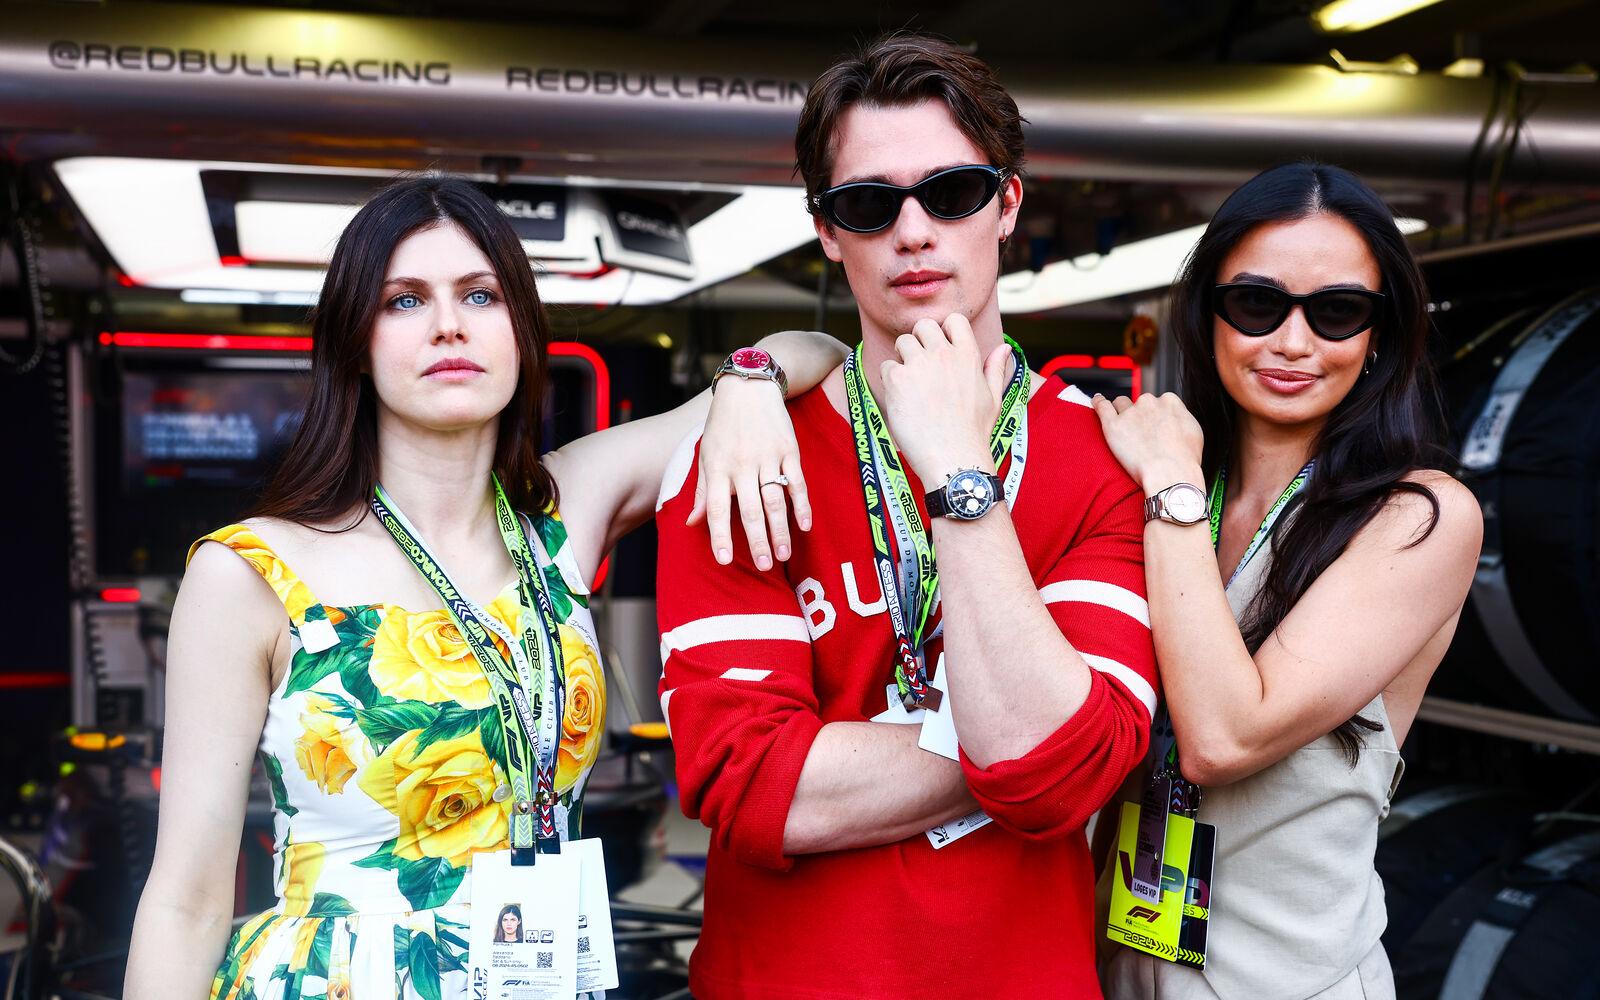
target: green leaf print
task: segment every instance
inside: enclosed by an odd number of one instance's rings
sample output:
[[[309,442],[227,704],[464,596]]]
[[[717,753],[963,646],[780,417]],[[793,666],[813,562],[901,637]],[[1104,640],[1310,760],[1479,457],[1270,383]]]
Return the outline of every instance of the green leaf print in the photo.
[[[448,703],[441,710],[433,722],[418,736],[415,748],[417,753],[434,743],[463,736],[479,726],[479,711]]]
[[[328,976],[332,937],[335,924],[334,919],[322,919],[319,923],[314,935],[307,964],[302,974],[306,976],[315,976],[324,978]]]
[[[392,698],[382,694],[372,680],[369,669],[372,652],[372,646],[346,647],[339,669],[341,681],[348,693],[365,707],[374,708],[394,702]]]
[[[569,594],[558,567],[552,564],[543,567],[542,571],[554,612],[559,620],[565,621],[572,615],[573,597]]]
[[[440,985],[440,975],[437,945],[433,938],[425,933],[414,934],[410,942],[409,963],[413,987],[423,1000],[441,1000]]]
[[[286,980],[290,977],[289,965],[288,967],[288,963],[277,965],[268,981]]]
[[[262,752],[261,756],[264,769],[266,773],[273,798],[274,808],[286,816],[293,816],[299,811],[289,803],[286,787],[283,780],[283,769],[281,763],[270,753]]]
[[[453,866],[447,858],[424,858],[416,861],[398,860],[398,888],[415,909],[431,909],[446,904],[462,882],[466,869]]]
[[[398,863],[393,856],[393,849],[397,842],[397,838],[386,841],[371,855],[353,863],[355,867],[372,869],[389,870],[396,868]]]
[[[437,706],[421,702],[406,701],[377,705],[356,711],[357,725],[373,745],[375,753],[382,754],[390,744],[409,731],[425,729],[433,723],[440,710]]]
[[[319,653],[309,653],[303,648],[297,651],[292,659],[290,673],[285,690],[284,697],[311,689],[315,684],[338,670],[342,660],[343,647],[334,647]]]
[[[397,924],[393,930],[393,954],[398,955],[408,955],[413,931],[410,927]]]
[[[479,710],[478,726],[480,738],[486,752],[494,762],[498,764],[503,771],[509,771],[504,744],[504,730],[495,707]]]
[[[553,560],[558,552],[564,547],[568,539],[568,534],[563,522],[555,515],[545,514],[533,519],[542,545],[547,555]]]
[[[331,893],[319,892],[315,894],[309,910],[316,915],[325,917],[350,915],[356,913],[355,909],[344,897]]]
[[[343,644],[370,644],[383,620],[377,605],[362,607],[354,607],[343,609],[347,617],[335,626],[335,631]]]
[[[465,961],[469,947],[467,939],[468,927],[467,923],[454,921],[442,915],[436,915],[435,920],[436,937],[439,945],[440,967],[442,971],[466,971]]]

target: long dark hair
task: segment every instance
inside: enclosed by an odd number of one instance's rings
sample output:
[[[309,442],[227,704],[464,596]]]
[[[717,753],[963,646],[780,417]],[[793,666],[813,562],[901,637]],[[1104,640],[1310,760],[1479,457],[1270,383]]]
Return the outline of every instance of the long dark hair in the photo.
[[[1203,467],[1209,481],[1228,458],[1237,431],[1237,405],[1222,385],[1214,357],[1212,290],[1225,257],[1257,226],[1325,213],[1341,217],[1360,231],[1381,273],[1386,303],[1373,329],[1371,345],[1378,357],[1327,417],[1316,446],[1317,470],[1296,500],[1298,511],[1273,542],[1274,560],[1260,591],[1244,613],[1240,629],[1253,655],[1315,581],[1396,491],[1422,495],[1433,509],[1429,524],[1412,544],[1423,541],[1436,525],[1440,506],[1430,488],[1403,479],[1418,468],[1439,467],[1442,419],[1427,348],[1429,329],[1425,280],[1388,208],[1375,192],[1347,170],[1314,162],[1299,162],[1266,169],[1232,193],[1214,216],[1185,265],[1171,295],[1171,326],[1180,348],[1182,397],[1204,431]],[[1361,747],[1361,731],[1377,731],[1383,727],[1358,715],[1333,732],[1353,766]]]
[[[517,918],[519,936],[522,932],[523,927],[519,904],[508,904],[502,908],[496,918],[493,942],[503,943],[508,940],[504,937],[503,918],[508,914],[512,914]],[[520,943],[520,938],[509,942],[512,943]]]
[[[321,525],[362,512],[378,478],[376,395],[370,378],[362,372],[388,266],[396,247],[411,234],[443,223],[457,225],[487,256],[502,287],[518,350],[519,376],[515,391],[500,416],[493,467],[516,509],[538,511],[556,500],[556,483],[542,465],[542,413],[548,385],[547,354],[549,327],[526,254],[517,235],[493,201],[468,182],[441,176],[404,178],[379,191],[357,214],[339,237],[312,320],[311,388],[302,420],[292,442],[250,515]]]

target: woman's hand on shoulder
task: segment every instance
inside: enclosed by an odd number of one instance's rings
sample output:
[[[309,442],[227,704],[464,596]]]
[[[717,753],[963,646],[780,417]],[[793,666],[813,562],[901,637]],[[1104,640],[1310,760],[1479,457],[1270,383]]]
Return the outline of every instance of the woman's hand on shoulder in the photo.
[[[1097,393],[1091,404],[1099,418],[1107,444],[1128,475],[1143,486],[1148,495],[1177,482],[1192,481],[1199,476],[1204,441],[1201,427],[1176,393],[1145,394],[1135,401],[1124,395],[1111,400]]]
[[[719,380],[701,440],[694,507],[687,521],[692,524],[705,520],[715,558],[723,565],[733,561],[731,524],[733,503],[737,503],[740,523],[756,566],[763,571],[790,557],[789,506],[792,502],[795,523],[801,531],[810,531],[812,515],[792,420],[775,382],[726,376]]]

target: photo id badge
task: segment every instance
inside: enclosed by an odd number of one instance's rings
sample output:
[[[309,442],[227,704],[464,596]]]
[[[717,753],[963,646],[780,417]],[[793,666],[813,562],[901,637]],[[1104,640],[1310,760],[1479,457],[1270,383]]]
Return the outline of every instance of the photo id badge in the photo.
[[[473,858],[469,964],[473,995],[488,1000],[571,1000],[577,993],[577,958],[581,873],[579,856],[565,852],[540,855],[535,865],[512,866],[509,851],[476,854]]]
[[[1180,960],[1180,941],[1189,877],[1190,854],[1195,837],[1195,821],[1185,816],[1174,814],[1168,816],[1165,831],[1159,903],[1151,903],[1133,891],[1133,860],[1137,850],[1141,807],[1133,803],[1123,803],[1118,832],[1114,873],[1106,934],[1110,940],[1171,962]]]
[[[578,858],[580,866],[579,912],[576,945],[577,989],[581,992],[616,989],[620,983],[615,953],[608,887],[601,841],[590,838],[565,843],[561,849],[564,856],[570,854]]]

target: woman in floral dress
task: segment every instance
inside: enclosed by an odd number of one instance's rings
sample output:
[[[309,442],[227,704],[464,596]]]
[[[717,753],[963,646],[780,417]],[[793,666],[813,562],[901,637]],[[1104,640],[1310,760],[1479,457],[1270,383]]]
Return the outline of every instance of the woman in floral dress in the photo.
[[[507,848],[511,805],[504,742],[487,675],[433,590],[367,506],[376,484],[400,507],[463,594],[518,636],[534,609],[497,527],[491,472],[532,528],[527,538],[552,608],[565,668],[565,692],[554,779],[556,825],[563,839],[579,837],[583,790],[605,732],[605,688],[586,585],[618,537],[651,516],[666,458],[707,414],[707,394],[667,414],[601,432],[540,456],[549,333],[521,243],[493,202],[464,181],[421,177],[386,188],[356,216],[336,246],[315,318],[311,397],[288,457],[249,518],[196,541],[172,620],[160,823],[155,860],[135,924],[125,995],[130,1000],[447,1000],[465,997],[472,855]],[[794,441],[779,393],[756,380],[729,379],[709,420],[742,432],[718,434],[720,464],[739,487],[741,508],[762,516],[742,518],[754,551],[788,558],[787,514],[779,490],[755,485],[787,474],[799,527],[810,527]],[[253,759],[258,752],[272,792],[278,904],[232,933],[234,869]],[[819,335],[785,334],[772,344],[802,392],[841,360],[843,346]],[[728,476],[707,485],[716,536],[726,539]]]

